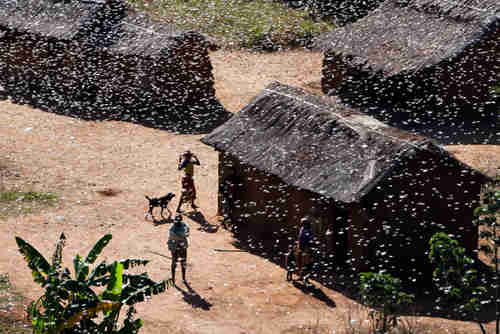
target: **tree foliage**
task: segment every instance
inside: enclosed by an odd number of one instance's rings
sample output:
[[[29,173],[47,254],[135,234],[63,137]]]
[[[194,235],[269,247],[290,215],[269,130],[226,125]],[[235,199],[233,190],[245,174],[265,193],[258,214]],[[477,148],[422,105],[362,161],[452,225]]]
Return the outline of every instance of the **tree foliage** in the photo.
[[[134,319],[134,304],[144,301],[154,295],[164,292],[168,287],[167,281],[153,282],[145,272],[139,275],[126,273],[125,270],[138,266],[145,266],[149,261],[141,259],[130,259],[115,261],[111,263],[101,262],[91,269],[97,258],[112,238],[111,234],[104,235],[93,247],[85,258],[77,254],[73,260],[73,275],[68,268],[62,268],[62,253],[66,240],[65,234],[61,234],[50,263],[33,247],[21,238],[16,236],[16,241],[21,253],[27,261],[35,282],[39,283],[45,290],[44,294],[37,300],[28,306],[28,313],[34,325],[34,334],[102,333],[113,333],[126,334],[137,333],[142,325],[142,319]],[[128,307],[122,326],[118,327],[118,321],[121,309],[124,305]],[[96,320],[98,313],[103,315],[99,318],[100,322]]]
[[[477,270],[473,268],[474,261],[471,257],[467,256],[464,248],[460,246],[457,240],[442,232],[439,232],[433,235],[429,242],[430,246],[429,259],[435,266],[433,273],[433,280],[435,285],[440,293],[436,301],[438,309],[442,309],[449,310],[463,318],[467,318],[472,317],[481,325],[479,321],[476,317],[480,311],[486,290],[478,278]]]
[[[500,189],[490,184],[485,190],[483,194],[480,206],[475,209],[474,214],[476,218],[475,222],[479,226],[480,232],[480,239],[482,239],[482,243],[479,250],[487,256],[491,258],[494,268],[493,286],[495,289],[496,334],[500,333],[500,295],[499,286],[500,282],[499,275],[499,266],[498,268],[499,258],[498,249],[500,245],[500,238],[498,235],[498,219],[500,212]]]
[[[398,322],[398,317],[395,313],[400,307],[411,304],[414,298],[414,294],[408,294],[402,291],[401,280],[392,276],[387,273],[381,273],[365,272],[360,274],[361,302],[365,305],[374,309],[370,314],[371,319],[374,320],[372,329],[376,333],[385,333],[392,328],[396,327]]]

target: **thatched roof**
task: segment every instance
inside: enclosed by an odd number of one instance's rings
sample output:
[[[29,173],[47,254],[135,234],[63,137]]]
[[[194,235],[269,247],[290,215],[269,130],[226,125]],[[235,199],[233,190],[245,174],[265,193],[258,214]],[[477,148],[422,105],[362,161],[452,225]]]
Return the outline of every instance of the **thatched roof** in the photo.
[[[335,30],[322,36],[317,42],[317,46],[325,51],[330,51],[345,55],[350,55],[354,57],[353,61],[358,64],[363,64],[373,70],[381,70],[389,75],[405,71],[416,71],[425,66],[431,66],[440,62],[445,59],[450,59],[460,54],[469,46],[483,39],[491,38],[489,34],[500,27],[500,2],[496,0],[388,0],[367,16],[356,22]]]
[[[0,0],[0,25],[16,31],[26,32],[56,38],[62,40],[75,40],[98,47],[104,47],[123,54],[146,54],[152,56],[159,55],[166,49],[178,43],[186,34],[192,36],[196,33],[183,31],[174,26],[163,24],[153,20],[146,14],[137,12],[128,6],[124,0],[74,0],[59,2],[48,0]],[[205,39],[197,33],[198,40],[201,41]]]
[[[71,39],[77,34],[80,28],[85,21],[100,4],[96,1],[94,2],[72,1],[68,3],[45,0],[36,1],[32,0],[0,0],[0,26],[6,27],[12,30],[35,33],[60,39]]]
[[[112,34],[113,43],[107,46],[109,49],[126,54],[142,54],[157,55],[161,54],[163,50],[167,49],[177,43],[177,38],[181,37],[185,32],[180,30],[174,26],[170,25],[160,24],[154,21],[147,14],[131,12],[120,22],[120,26]],[[201,34],[199,39],[202,39]]]
[[[411,156],[419,150],[435,151],[439,155],[445,155],[454,159],[429,140],[389,126],[344,105],[333,97],[321,97],[309,94],[301,90],[277,83],[273,83],[266,88],[235,116],[208,135],[202,138],[202,142],[213,147],[217,150],[229,153],[244,163],[277,176],[287,184],[312,191],[345,203],[357,201],[370,191],[402,158]]]

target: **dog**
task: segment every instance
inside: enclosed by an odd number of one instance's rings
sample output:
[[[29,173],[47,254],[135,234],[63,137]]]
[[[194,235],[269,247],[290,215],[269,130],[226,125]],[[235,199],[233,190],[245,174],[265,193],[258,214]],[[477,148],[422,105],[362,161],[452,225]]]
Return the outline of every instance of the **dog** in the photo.
[[[169,202],[175,197],[175,194],[174,194],[170,192],[165,195],[165,196],[157,198],[151,198],[147,196],[145,196],[149,203],[149,209],[147,213],[145,215],[145,220],[149,214],[155,222],[155,218],[153,214],[153,210],[156,206],[161,208],[161,212],[160,213],[161,217],[165,219],[163,215],[163,210],[166,209],[169,213],[169,219],[171,218],[172,214],[172,213],[168,207]]]

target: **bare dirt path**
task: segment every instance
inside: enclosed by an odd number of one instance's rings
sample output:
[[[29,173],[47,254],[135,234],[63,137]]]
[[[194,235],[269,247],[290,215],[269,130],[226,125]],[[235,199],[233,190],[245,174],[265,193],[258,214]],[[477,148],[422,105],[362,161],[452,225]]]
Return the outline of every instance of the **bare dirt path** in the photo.
[[[179,174],[176,169],[178,154],[187,149],[196,152],[203,165],[195,171],[203,224],[186,217],[192,232],[188,274],[191,290],[183,285],[138,306],[139,316],[146,321],[142,333],[289,333],[307,333],[309,328],[316,328],[319,333],[332,333],[345,327],[347,314],[358,307],[341,293],[316,285],[322,298],[317,298],[286,282],[284,270],[261,257],[242,252],[215,252],[215,248],[233,249],[231,233],[216,227],[217,153],[201,143],[198,135],[178,135],[123,122],[86,122],[0,101],[0,187],[53,192],[61,196],[58,206],[35,214],[0,221],[0,273],[8,272],[13,283],[26,297],[35,298],[41,294],[15,244],[14,237],[21,236],[41,251],[45,256],[50,257],[59,234],[64,231],[68,238],[64,260],[69,268],[75,252],[84,255],[104,233],[113,233],[113,239],[102,255],[102,259],[145,258],[152,260],[146,269],[154,280],[168,279],[170,262],[165,242],[169,225],[155,226],[144,218],[146,207],[145,194],[157,196],[170,191],[179,194]],[[271,81],[276,80],[314,90],[319,79],[321,60],[319,55],[301,51],[273,54],[267,56],[219,51],[212,55],[219,99],[232,112],[238,111],[250,98]],[[485,155],[476,154],[478,149],[455,147],[455,151],[479,166],[486,160],[490,169],[500,166],[500,151],[497,146],[485,149]],[[434,320],[431,325],[440,328],[455,326],[453,322]],[[117,190],[117,196],[107,197],[97,192],[110,188]],[[459,323],[462,329],[470,328],[473,324]],[[177,203],[177,197],[171,206],[172,211]]]

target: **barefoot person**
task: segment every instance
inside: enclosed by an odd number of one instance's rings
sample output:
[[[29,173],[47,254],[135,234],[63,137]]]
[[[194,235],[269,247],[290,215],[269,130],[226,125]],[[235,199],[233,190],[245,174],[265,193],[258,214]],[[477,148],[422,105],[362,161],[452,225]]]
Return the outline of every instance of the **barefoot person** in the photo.
[[[177,262],[181,261],[182,278],[185,283],[186,281],[186,272],[187,250],[188,246],[189,226],[183,222],[181,215],[176,215],[174,222],[169,231],[168,246],[172,256],[171,273],[172,281],[175,285],[175,275]]]
[[[194,165],[200,165],[199,159],[192,152],[188,150],[179,157],[179,161],[178,170],[184,170],[184,175],[181,182],[182,188],[182,192],[176,212],[180,212],[180,208],[185,201],[190,201],[192,209],[196,209],[197,207],[194,202],[196,198],[196,190],[194,182]]]

